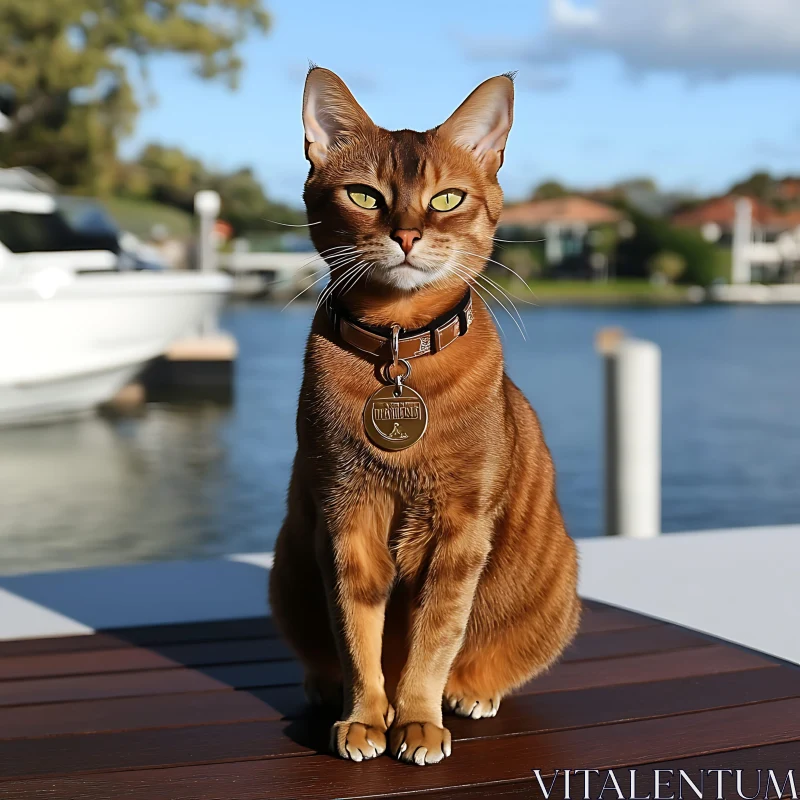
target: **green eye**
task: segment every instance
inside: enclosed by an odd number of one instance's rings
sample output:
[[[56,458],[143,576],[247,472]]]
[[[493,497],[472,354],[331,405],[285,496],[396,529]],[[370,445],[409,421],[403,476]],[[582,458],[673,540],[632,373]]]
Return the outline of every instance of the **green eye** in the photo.
[[[460,205],[465,196],[465,192],[458,189],[449,189],[435,195],[430,201],[430,205],[434,210],[442,212],[451,211]]]
[[[369,210],[377,209],[382,202],[382,197],[377,191],[367,186],[359,185],[356,185],[345,188],[349,197],[355,204],[361,208]]]

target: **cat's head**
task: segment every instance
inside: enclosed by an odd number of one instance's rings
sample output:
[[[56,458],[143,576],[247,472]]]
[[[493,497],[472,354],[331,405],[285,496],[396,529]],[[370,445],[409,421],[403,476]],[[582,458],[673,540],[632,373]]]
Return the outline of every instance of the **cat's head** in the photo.
[[[492,251],[492,239],[502,207],[502,193],[497,178],[513,116],[513,82],[510,76],[493,77],[477,87],[444,124],[425,132],[384,130],[374,124],[338,76],[322,68],[312,68],[307,77],[303,102],[306,155],[311,165],[304,193],[312,238],[342,288],[360,280],[407,292],[431,284],[465,283],[471,272],[482,270]]]

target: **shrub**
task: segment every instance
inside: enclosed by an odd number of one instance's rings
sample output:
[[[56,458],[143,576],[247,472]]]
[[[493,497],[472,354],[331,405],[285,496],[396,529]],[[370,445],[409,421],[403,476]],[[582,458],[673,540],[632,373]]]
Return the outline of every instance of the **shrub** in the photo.
[[[678,280],[684,273],[686,269],[686,259],[681,255],[677,253],[669,251],[661,251],[650,258],[647,263],[647,267],[651,276],[661,275],[668,281],[672,283]]]

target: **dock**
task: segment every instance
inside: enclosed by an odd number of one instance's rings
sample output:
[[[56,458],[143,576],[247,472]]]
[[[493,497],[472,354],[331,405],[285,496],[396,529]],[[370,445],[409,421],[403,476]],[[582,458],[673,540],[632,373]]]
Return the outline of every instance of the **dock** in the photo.
[[[401,764],[387,756],[359,764],[338,760],[327,752],[328,719],[310,714],[302,696],[300,667],[272,624],[265,600],[270,554],[251,554],[210,561],[151,564],[0,577],[0,798],[14,800],[46,797],[55,800],[185,800],[291,798],[440,798],[544,797],[539,780],[554,798],[564,797],[563,769],[588,770],[590,797],[598,797],[611,769],[627,798],[634,767],[638,798],[654,791],[655,769],[661,770],[662,798],[671,769],[674,790],[680,769],[696,782],[705,774],[705,797],[716,797],[716,776],[702,770],[742,770],[745,794],[754,795],[757,769],[772,770],[781,785],[789,770],[800,767],[800,668],[797,664],[662,618],[588,598],[579,635],[558,666],[505,699],[496,718],[475,721],[447,716],[454,742],[452,758],[425,768]],[[746,537],[737,533],[665,536],[656,541],[582,540],[583,596],[615,591],[626,561],[642,583],[651,567],[664,565],[663,579],[651,576],[654,606],[685,590],[673,568],[698,541],[698,555],[710,545],[702,537],[718,536],[714,547],[723,570],[736,560],[746,571],[759,563],[741,564]],[[792,538],[787,530],[772,539],[767,531],[751,545],[776,557]],[[796,604],[774,609],[783,624],[797,620]],[[584,798],[584,774],[572,775],[571,798]],[[705,576],[710,608],[717,602],[706,561]],[[734,778],[726,777],[727,797],[736,797]],[[612,561],[621,565],[616,574],[605,570]],[[736,574],[725,572],[723,581],[735,584]],[[688,571],[704,569],[699,557]],[[671,616],[685,612],[676,603]],[[796,639],[791,624],[785,638]]]

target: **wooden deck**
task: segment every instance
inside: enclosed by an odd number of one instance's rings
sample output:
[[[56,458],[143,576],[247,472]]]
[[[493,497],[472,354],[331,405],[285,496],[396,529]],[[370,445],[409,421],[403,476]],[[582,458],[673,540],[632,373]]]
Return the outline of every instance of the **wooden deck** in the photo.
[[[68,637],[0,642],[0,799],[124,800],[261,800],[265,798],[430,798],[542,797],[533,769],[550,776],[557,769],[614,769],[625,791],[626,767],[638,766],[638,796],[652,790],[652,769],[735,769],[745,770],[746,794],[758,768],[775,770],[781,782],[790,768],[800,773],[800,668],[670,624],[590,601],[578,639],[561,664],[504,701],[497,718],[475,721],[448,716],[454,755],[442,764],[423,768],[399,764],[387,756],[360,764],[337,760],[326,753],[327,721],[307,716],[300,687],[301,670],[267,618],[139,628]],[[572,797],[583,797],[583,777],[572,782]],[[605,775],[592,776],[592,797],[597,797]],[[563,797],[563,784],[557,783],[551,797]]]

